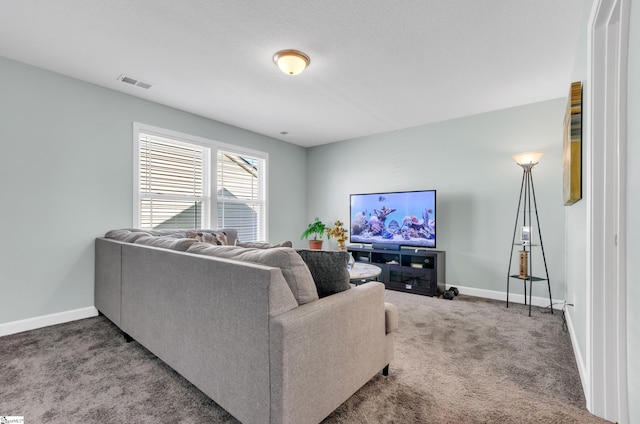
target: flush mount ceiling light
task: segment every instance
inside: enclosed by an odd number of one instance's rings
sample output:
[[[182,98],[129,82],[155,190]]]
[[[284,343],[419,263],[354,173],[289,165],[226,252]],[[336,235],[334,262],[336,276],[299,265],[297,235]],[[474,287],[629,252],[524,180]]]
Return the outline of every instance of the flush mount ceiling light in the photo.
[[[295,75],[300,73],[305,70],[310,63],[310,58],[305,54],[299,51],[298,50],[287,50],[282,50],[274,54],[273,59],[274,63],[285,73],[289,75]]]

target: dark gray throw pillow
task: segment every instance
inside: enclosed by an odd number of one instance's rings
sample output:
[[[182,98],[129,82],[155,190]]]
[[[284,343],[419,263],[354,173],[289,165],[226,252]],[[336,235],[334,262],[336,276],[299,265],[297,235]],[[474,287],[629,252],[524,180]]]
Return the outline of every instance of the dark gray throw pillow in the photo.
[[[301,249],[297,251],[307,265],[310,271],[314,281],[320,298],[328,296],[351,288],[349,283],[350,279],[347,267],[349,259],[349,253],[342,251],[329,251]]]

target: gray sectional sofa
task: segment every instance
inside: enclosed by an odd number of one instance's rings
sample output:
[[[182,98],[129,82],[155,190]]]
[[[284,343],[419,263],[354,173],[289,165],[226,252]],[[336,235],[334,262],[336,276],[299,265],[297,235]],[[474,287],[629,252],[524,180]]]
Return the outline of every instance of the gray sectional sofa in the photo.
[[[114,323],[127,335],[138,342],[178,372],[243,423],[319,423],[381,370],[387,370],[394,351],[394,332],[397,328],[397,308],[384,302],[384,284],[374,282],[351,288],[347,285],[319,298],[318,291],[307,264],[293,248],[264,246],[236,247],[236,232],[228,229],[224,230],[229,246],[218,246],[188,238],[180,231],[161,231],[113,230],[95,241],[95,304],[97,309]],[[338,262],[343,261],[338,273],[346,271],[346,257],[336,252]]]

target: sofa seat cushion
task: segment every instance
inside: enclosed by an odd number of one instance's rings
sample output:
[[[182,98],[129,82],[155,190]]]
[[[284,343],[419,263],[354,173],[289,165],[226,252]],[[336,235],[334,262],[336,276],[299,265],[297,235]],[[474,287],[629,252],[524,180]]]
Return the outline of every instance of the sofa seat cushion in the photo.
[[[348,252],[338,251],[328,251],[303,249],[297,251],[309,268],[316,286],[320,298],[328,296],[351,288],[349,273],[347,267],[350,255]]]
[[[285,279],[299,305],[305,304],[319,299],[317,290],[312,276],[307,266],[300,256],[293,248],[282,247],[269,249],[246,248],[235,246],[217,246],[204,243],[195,243],[187,249],[187,253],[192,253],[236,260],[256,263],[268,266],[280,268]]]

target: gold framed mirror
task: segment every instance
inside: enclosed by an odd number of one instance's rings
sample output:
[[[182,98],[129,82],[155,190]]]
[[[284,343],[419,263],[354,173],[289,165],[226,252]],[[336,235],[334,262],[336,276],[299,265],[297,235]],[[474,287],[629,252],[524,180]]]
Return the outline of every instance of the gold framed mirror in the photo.
[[[571,205],[582,198],[582,147],[582,82],[575,82],[571,84],[564,121],[563,154],[563,197],[565,205]]]

